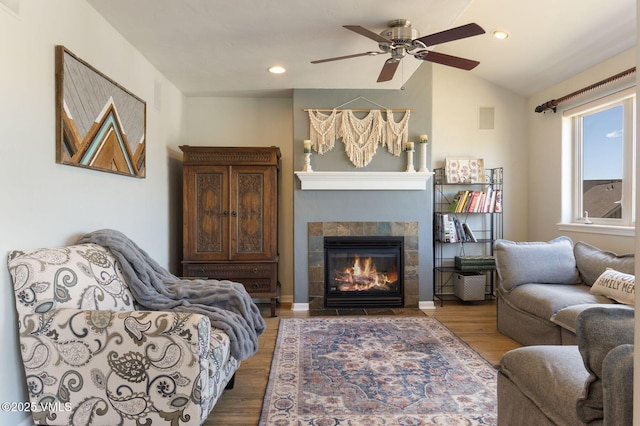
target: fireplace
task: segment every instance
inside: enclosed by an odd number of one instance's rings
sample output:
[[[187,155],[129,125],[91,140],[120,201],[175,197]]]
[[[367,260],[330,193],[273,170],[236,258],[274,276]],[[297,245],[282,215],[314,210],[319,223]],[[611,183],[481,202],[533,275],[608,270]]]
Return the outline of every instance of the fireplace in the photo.
[[[329,308],[395,307],[404,307],[403,279],[404,275],[404,236],[329,236],[324,238],[324,307]]]

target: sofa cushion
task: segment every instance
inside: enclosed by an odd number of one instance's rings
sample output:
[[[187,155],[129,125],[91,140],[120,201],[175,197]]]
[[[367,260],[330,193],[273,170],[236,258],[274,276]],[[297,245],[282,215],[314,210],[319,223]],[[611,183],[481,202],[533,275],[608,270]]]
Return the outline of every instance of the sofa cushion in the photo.
[[[588,303],[586,304],[579,304],[567,307],[560,310],[551,317],[551,321],[560,326],[576,334],[576,321],[579,314],[584,310],[596,307],[622,309],[634,309],[634,307],[620,304],[619,303],[599,304]]]
[[[73,308],[87,310],[113,310],[130,311],[134,309],[134,299],[122,275],[119,264],[109,250],[96,244],[80,244],[66,247],[11,251],[8,258],[8,266],[13,282],[16,299],[16,308],[20,317],[32,313],[43,313],[59,308]]]
[[[518,348],[505,353],[497,367],[501,373],[514,383],[521,392],[527,397],[550,419],[556,424],[574,425],[580,424],[575,408],[576,400],[580,397],[585,380],[589,377],[582,363],[582,359],[576,346],[541,345]]]
[[[586,423],[603,418],[603,389],[602,376],[603,362],[608,353],[615,347],[625,344],[633,344],[634,338],[634,309],[607,309],[599,307],[595,307],[584,311],[577,317],[576,329],[578,340],[578,347],[586,368],[590,373],[584,389],[584,395],[577,401],[577,412],[580,419]]]
[[[522,284],[512,290],[509,294],[504,296],[511,305],[521,310],[549,322],[555,314],[561,310],[574,305],[583,304],[604,304],[613,303],[610,299],[590,293],[590,287],[583,285],[559,285],[537,284]]]
[[[582,282],[590,286],[594,283],[597,279],[608,267],[627,274],[635,274],[635,258],[634,254],[628,254],[618,255],[614,252],[603,250],[583,242],[577,242],[574,247],[574,251],[576,263]]]
[[[571,239],[563,236],[547,242],[515,242],[501,239],[496,241],[494,245],[494,254],[496,258],[496,266],[502,288],[509,291],[519,285],[530,283],[561,284],[576,284],[580,283],[573,250],[573,243]]]
[[[594,294],[602,295],[623,304],[630,305],[635,305],[635,275],[627,274],[608,268],[598,278],[591,287],[591,292]]]

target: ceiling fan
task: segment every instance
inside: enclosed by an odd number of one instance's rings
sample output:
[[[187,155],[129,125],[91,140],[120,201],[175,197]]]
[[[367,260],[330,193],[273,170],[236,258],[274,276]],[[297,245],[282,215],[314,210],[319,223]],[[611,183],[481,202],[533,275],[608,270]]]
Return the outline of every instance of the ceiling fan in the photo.
[[[378,42],[380,51],[373,51],[312,61],[310,62],[315,64],[363,56],[373,56],[390,53],[391,57],[387,59],[379,75],[377,82],[384,82],[392,79],[401,60],[408,53],[418,59],[467,70],[475,68],[479,63],[478,61],[467,59],[428,50],[426,47],[486,33],[479,25],[472,23],[429,35],[420,37],[418,31],[412,28],[410,20],[398,19],[388,22],[388,28],[379,34],[358,25],[344,25],[343,27]]]

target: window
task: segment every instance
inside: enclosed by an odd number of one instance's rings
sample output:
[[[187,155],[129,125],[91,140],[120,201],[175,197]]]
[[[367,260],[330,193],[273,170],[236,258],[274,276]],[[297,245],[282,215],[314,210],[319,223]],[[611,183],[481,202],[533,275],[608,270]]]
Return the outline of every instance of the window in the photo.
[[[578,224],[629,227],[634,226],[635,192],[635,87],[598,99],[565,112],[565,124],[569,130],[573,153],[572,201],[570,222]]]

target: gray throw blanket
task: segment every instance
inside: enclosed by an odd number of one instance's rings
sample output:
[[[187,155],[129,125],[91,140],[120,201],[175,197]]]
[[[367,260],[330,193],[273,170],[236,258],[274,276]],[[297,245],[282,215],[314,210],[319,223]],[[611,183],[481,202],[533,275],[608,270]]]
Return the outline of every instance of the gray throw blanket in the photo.
[[[145,309],[160,311],[167,310],[201,314],[208,316],[213,327],[223,330],[230,338],[230,347],[232,356],[241,361],[253,355],[258,349],[258,337],[266,328],[266,324],[257,306],[253,302],[242,284],[230,281],[208,280],[190,280],[178,278],[162,267],[132,241],[119,231],[105,229],[89,233],[80,238],[78,244],[93,243],[108,248],[119,262],[125,279],[137,303]]]

